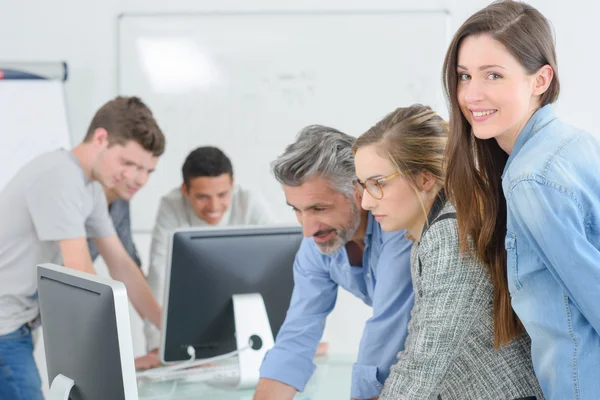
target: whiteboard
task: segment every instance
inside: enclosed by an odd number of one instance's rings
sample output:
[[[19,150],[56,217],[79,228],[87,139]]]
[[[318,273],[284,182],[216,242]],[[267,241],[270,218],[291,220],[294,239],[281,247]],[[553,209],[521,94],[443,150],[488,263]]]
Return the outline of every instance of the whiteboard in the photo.
[[[61,147],[70,148],[70,133],[67,116],[63,82],[59,80],[0,80],[0,137],[2,141],[0,148],[0,157],[2,168],[0,168],[0,191],[21,167],[38,155]]]
[[[441,10],[424,12],[284,13],[154,15],[123,15],[119,21],[118,81],[120,94],[140,96],[153,111],[167,138],[166,150],[148,184],[132,201],[132,221],[134,229],[141,231],[152,229],[160,197],[182,182],[181,167],[186,156],[193,149],[202,145],[218,146],[232,159],[236,181],[263,196],[280,222],[294,222],[294,215],[286,204],[282,189],[270,172],[270,162],[283,152],[303,127],[310,124],[328,125],[357,137],[395,108],[418,102],[430,105],[443,115],[447,114],[441,86],[441,68],[448,41],[449,14]]]

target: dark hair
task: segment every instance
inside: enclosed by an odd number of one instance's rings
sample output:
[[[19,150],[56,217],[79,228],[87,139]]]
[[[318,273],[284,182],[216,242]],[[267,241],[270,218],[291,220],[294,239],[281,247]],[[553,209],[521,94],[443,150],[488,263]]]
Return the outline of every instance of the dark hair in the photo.
[[[529,74],[533,74],[547,64],[554,70],[554,77],[547,91],[541,96],[540,107],[556,101],[560,90],[553,34],[548,20],[537,10],[526,3],[511,1],[498,1],[475,13],[459,28],[450,45],[443,64],[443,83],[450,110],[450,132],[446,156],[446,193],[456,206],[461,250],[468,251],[468,236],[473,239],[477,256],[487,265],[494,287],[493,296],[495,347],[505,344],[523,332],[523,327],[511,306],[507,279],[505,242],[507,215],[506,204],[501,185],[501,177],[508,157],[495,140],[481,140],[474,137],[470,124],[462,113],[457,98],[458,75],[457,70],[458,52],[464,38],[471,36],[485,34],[504,45],[507,50],[524,68]]]
[[[93,137],[95,131],[99,128],[104,128],[108,133],[109,144],[112,145],[118,144],[123,145],[132,140],[157,157],[163,154],[165,147],[165,138],[150,110],[138,97],[123,97],[119,96],[105,104],[96,112],[91,122],[83,142],[89,142]]]
[[[226,173],[233,177],[233,170],[231,161],[221,150],[215,147],[207,146],[204,147],[200,147],[192,151],[186,158],[182,168],[182,172],[184,184],[189,188],[190,180],[197,177],[216,177]]]

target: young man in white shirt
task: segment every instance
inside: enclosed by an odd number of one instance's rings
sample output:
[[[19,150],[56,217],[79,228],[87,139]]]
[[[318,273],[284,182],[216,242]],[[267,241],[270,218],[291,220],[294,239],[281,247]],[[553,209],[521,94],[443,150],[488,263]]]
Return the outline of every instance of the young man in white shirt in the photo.
[[[164,290],[167,261],[166,256],[169,237],[174,230],[181,228],[216,226],[263,225],[272,223],[272,218],[265,204],[250,192],[235,184],[232,164],[229,158],[217,147],[199,147],[188,155],[182,167],[183,183],[164,196],[161,200],[153,230],[152,237],[148,282],[157,300],[163,305]],[[149,354],[157,354],[157,350],[160,345],[160,332],[153,326],[146,323],[145,330]]]

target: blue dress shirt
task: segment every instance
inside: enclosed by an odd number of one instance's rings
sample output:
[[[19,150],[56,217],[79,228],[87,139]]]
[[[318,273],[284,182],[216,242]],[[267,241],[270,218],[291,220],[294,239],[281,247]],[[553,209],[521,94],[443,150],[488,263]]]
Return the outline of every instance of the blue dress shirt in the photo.
[[[412,244],[403,231],[385,233],[370,212],[364,242],[363,267],[351,266],[345,246],[329,257],[320,253],[312,237],[304,239],[297,254],[294,266],[295,286],[286,319],[276,339],[275,347],[267,353],[260,370],[261,377],[279,381],[302,391],[315,369],[313,357],[324,330],[326,317],[334,309],[339,285],[373,308],[373,315],[365,324],[356,362],[353,366],[351,396],[358,399],[378,397],[398,352],[403,350],[414,299],[410,271],[410,251]]]

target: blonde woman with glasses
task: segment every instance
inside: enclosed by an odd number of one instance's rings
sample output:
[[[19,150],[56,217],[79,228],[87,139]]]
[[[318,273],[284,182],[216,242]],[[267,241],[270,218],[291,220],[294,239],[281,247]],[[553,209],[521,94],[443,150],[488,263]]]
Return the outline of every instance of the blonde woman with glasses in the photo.
[[[501,346],[496,327],[507,322],[494,317],[495,283],[485,265],[470,252],[460,253],[455,208],[445,200],[443,159],[447,135],[447,124],[428,107],[420,105],[413,106],[397,109],[357,139],[353,147],[357,179],[354,184],[362,195],[362,207],[372,213],[384,231],[396,231],[404,229],[414,242],[411,253],[411,272],[415,297],[405,348],[398,355],[398,360],[385,384],[380,400],[399,399],[474,399],[481,400],[542,399],[542,393],[534,373],[530,356],[530,341],[525,333]]]

